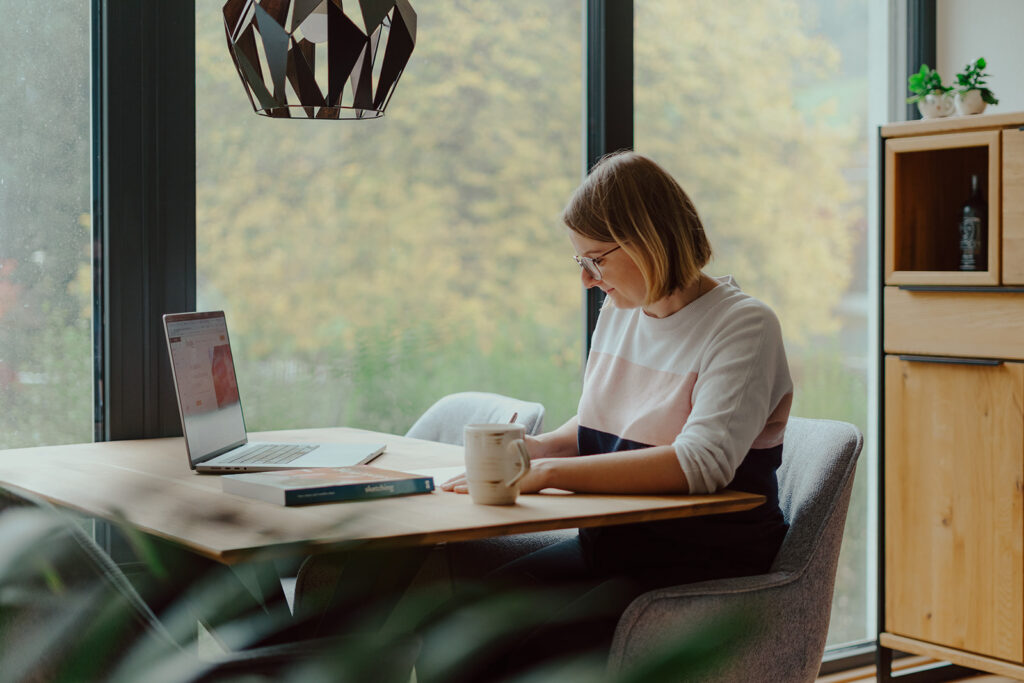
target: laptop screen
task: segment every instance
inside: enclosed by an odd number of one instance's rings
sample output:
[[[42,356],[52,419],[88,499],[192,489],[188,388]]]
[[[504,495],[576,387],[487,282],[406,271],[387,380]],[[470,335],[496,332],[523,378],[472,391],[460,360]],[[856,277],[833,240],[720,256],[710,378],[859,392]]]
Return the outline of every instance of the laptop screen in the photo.
[[[165,327],[180,411],[189,454],[194,464],[246,443],[246,434],[224,312],[165,315]]]

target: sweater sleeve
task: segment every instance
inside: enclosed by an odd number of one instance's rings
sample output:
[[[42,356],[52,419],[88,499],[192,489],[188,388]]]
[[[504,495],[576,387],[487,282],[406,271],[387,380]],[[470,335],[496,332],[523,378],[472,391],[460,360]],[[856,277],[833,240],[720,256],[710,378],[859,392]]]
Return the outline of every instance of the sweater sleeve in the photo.
[[[710,493],[729,485],[737,469],[753,446],[768,447],[780,445],[792,396],[792,386],[779,323],[773,312],[761,303],[753,301],[732,314],[711,337],[701,360],[692,395],[692,411],[672,445],[688,481],[691,493]]]

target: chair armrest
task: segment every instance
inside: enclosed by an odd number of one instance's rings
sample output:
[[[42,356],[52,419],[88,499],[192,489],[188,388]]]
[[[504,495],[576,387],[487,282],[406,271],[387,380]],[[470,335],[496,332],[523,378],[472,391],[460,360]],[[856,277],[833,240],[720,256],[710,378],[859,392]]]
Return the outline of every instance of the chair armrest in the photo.
[[[767,574],[708,581],[653,590],[639,596],[626,609],[618,623],[609,656],[608,670],[617,673],[656,651],[668,641],[682,642],[697,637],[706,626],[719,621],[726,615],[739,616],[745,643],[760,642],[766,634],[776,643],[781,633],[766,633],[778,627],[778,615],[800,603],[799,575],[787,571]],[[769,625],[768,615],[777,620]]]
[[[747,593],[784,585],[792,582],[800,577],[796,573],[779,571],[772,573],[738,577],[729,579],[717,579],[669,587],[650,591],[638,597],[630,606],[626,613],[643,603],[661,599],[688,598],[696,596],[718,596]]]

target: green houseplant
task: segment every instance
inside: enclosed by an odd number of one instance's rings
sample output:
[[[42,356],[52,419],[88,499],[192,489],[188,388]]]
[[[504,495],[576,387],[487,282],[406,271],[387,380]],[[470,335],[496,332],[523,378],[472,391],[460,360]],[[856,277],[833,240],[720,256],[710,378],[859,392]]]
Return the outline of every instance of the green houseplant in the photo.
[[[86,681],[183,683],[307,681],[408,683],[425,667],[439,680],[450,680],[475,665],[504,639],[531,630],[548,618],[552,594],[542,587],[513,591],[484,583],[466,588],[457,599],[439,601],[437,584],[410,587],[385,621],[371,609],[295,615],[262,601],[262,588],[215,563],[190,564],[195,558],[170,543],[119,526],[138,558],[129,577],[96,545],[73,516],[33,497],[11,494],[0,488],[0,631],[0,681]],[[699,680],[740,650],[753,627],[749,611],[712,616],[692,632],[682,633],[623,672],[607,673],[604,653],[570,653],[514,675],[509,683],[556,683],[567,679],[608,683],[668,683],[679,680]],[[302,640],[282,639],[305,620],[318,622],[318,637]]]
[[[998,101],[991,90],[987,88],[985,79],[990,75],[983,72],[987,65],[985,58],[980,57],[973,63],[968,63],[961,72],[956,75],[957,80],[956,105],[957,110],[960,115],[981,114],[988,104],[997,105]]]
[[[954,103],[950,93],[954,88],[943,85],[941,77],[936,69],[932,69],[926,64],[922,64],[920,70],[908,77],[908,88],[913,95],[907,98],[908,103],[917,103],[919,111],[924,118],[932,118],[948,116],[954,111]]]

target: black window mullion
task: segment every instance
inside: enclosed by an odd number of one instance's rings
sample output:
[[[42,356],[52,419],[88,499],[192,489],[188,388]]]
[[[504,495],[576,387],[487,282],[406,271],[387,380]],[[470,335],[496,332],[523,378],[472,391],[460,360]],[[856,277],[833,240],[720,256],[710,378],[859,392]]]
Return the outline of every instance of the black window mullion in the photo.
[[[95,0],[94,92],[95,138],[94,197],[96,312],[97,334],[97,439],[104,440],[180,435],[180,425],[159,318],[164,313],[195,309],[195,95],[194,0],[167,2],[114,2]]]
[[[908,75],[918,71],[923,63],[936,68],[936,0],[908,0],[906,10],[906,66]],[[876,537],[877,559],[876,602],[877,634],[885,631],[885,519],[885,439],[876,439],[878,465],[877,485],[877,522]],[[889,683],[895,678],[892,674],[892,665],[897,652],[876,642],[875,658],[876,678],[879,683]],[[947,666],[941,671],[924,671],[919,674],[901,675],[898,680],[919,680],[936,681],[963,676],[961,670]],[[878,396],[877,421],[879,433],[884,435],[885,427],[884,391]],[[878,235],[884,245],[884,202],[879,202]],[[880,162],[878,184],[880,198],[885,196],[885,164]],[[908,103],[906,112],[908,120],[920,119],[921,115],[915,103]],[[884,352],[877,367],[877,386],[884,387]],[[877,302],[877,315],[881,320],[884,310],[884,292],[879,288]],[[878,145],[878,159],[884,159],[885,141],[879,130]],[[879,325],[878,348],[884,349],[883,331]]]
[[[937,68],[936,27],[936,0],[907,0],[907,72],[908,76],[918,71],[922,64],[927,64],[932,68]],[[914,120],[922,118],[916,103],[907,103],[907,120]]]
[[[632,149],[634,144],[633,131],[634,120],[633,103],[633,0],[586,0],[586,137],[585,168],[587,172],[604,154],[624,149]],[[585,293],[585,348],[588,355],[592,336],[604,295],[598,288],[592,288]]]

